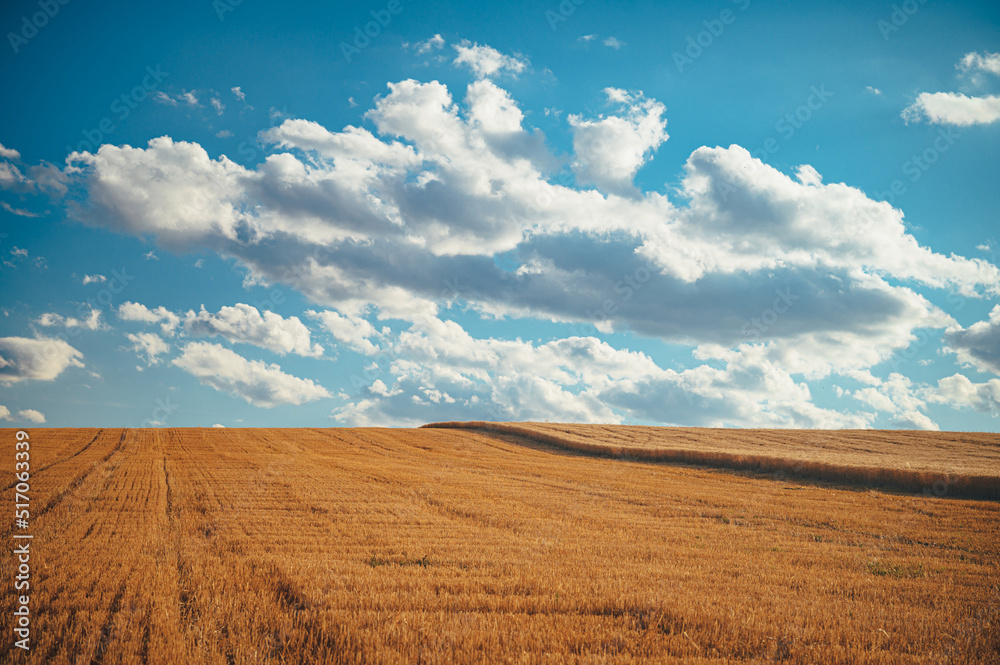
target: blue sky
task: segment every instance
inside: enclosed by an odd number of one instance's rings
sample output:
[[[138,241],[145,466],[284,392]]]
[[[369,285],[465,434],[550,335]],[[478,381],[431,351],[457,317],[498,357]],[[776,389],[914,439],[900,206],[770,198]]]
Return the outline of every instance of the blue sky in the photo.
[[[275,426],[410,425],[439,420],[540,420],[712,426],[996,430],[1000,408],[1000,203],[1000,8],[994,3],[698,3],[521,2],[504,4],[387,2],[267,4],[255,0],[182,2],[159,6],[34,1],[4,3],[0,119],[0,265],[4,286],[0,317],[0,423],[22,426]]]

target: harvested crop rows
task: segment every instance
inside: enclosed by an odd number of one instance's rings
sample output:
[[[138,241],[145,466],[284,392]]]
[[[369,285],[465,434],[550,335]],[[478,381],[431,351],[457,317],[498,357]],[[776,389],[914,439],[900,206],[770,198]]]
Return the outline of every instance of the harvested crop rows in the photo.
[[[795,662],[1000,662],[1000,503],[866,489],[801,479],[586,455],[517,436],[455,429],[251,429],[32,430],[32,650],[25,658],[6,629],[0,644],[3,663],[556,662],[655,662],[677,659],[789,660]],[[991,474],[999,437],[947,453],[956,469]],[[907,433],[901,455],[929,467],[940,440]],[[598,443],[635,436],[616,430],[573,429],[572,434]],[[9,622],[14,601],[6,581],[1,611]],[[13,477],[7,464],[0,475],[6,498],[12,496]],[[14,577],[10,553],[2,558],[4,581]],[[851,460],[827,449],[825,460],[846,464]],[[739,442],[719,444],[742,453]],[[0,526],[9,544],[11,526]]]

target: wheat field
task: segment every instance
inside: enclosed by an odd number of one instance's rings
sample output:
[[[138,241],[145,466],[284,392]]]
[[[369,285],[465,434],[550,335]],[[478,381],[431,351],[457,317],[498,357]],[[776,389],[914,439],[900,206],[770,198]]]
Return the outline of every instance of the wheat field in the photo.
[[[646,439],[620,428],[521,424],[536,435],[481,430],[474,425],[446,429],[31,429],[31,650],[17,649],[9,627],[0,642],[3,663],[592,663],[685,662],[945,663],[1000,662],[1000,503],[815,480],[790,474],[710,468],[596,454],[543,441],[538,433],[621,449],[669,447],[670,431],[646,432]],[[828,433],[822,463],[852,467],[867,446],[890,456],[886,466],[990,478],[995,475],[999,436],[977,434],[941,451],[943,439],[924,433],[900,433],[894,448],[876,438],[836,443],[836,433]],[[729,432],[685,430],[710,452],[792,459],[802,469],[810,432]],[[10,627],[16,564],[8,549],[2,558],[3,614]],[[13,454],[0,475],[6,500],[14,502]],[[954,466],[934,470],[941,454]],[[17,529],[2,526],[8,544]]]
[[[513,440],[518,439],[591,455],[649,461],[672,462],[772,473],[780,477],[798,477],[945,495],[1000,500],[1000,436],[991,433],[878,430],[762,430],[533,423],[447,422],[429,424],[422,427],[456,429],[490,433]]]

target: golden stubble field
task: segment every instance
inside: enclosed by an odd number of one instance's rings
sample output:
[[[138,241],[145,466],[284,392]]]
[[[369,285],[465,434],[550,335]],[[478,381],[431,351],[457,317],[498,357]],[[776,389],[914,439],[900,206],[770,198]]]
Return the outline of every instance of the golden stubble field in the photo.
[[[919,492],[899,493],[786,476],[593,456],[510,434],[454,429],[33,429],[31,436],[31,651],[14,649],[13,523],[0,526],[7,545],[2,561],[4,631],[0,649],[2,663],[554,663],[747,661],[913,663],[1000,662],[1000,503]],[[894,444],[885,432],[854,436],[839,454],[832,438],[823,459],[850,464],[858,446],[932,468],[936,450],[944,444],[953,469],[997,477],[997,434],[949,445],[945,434],[901,433]],[[14,430],[0,430],[11,456],[0,477],[12,512]],[[573,428],[572,436],[611,445],[625,430]],[[646,446],[670,445],[679,432],[644,432]],[[730,432],[730,443],[701,444],[737,450],[750,444]],[[793,440],[782,453],[780,444],[767,447],[768,456],[797,455]]]

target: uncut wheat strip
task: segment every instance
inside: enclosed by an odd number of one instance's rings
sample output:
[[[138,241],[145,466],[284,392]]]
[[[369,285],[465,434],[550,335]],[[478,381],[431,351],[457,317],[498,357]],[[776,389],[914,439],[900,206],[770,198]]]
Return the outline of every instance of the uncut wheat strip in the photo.
[[[888,431],[865,430],[776,430],[680,428],[636,426],[560,425],[544,423],[512,423],[538,430],[563,432],[571,437],[609,442],[620,442],[635,447],[672,448],[690,448],[736,453],[761,453],[769,450],[778,457],[794,457],[812,460],[836,462],[853,466],[869,466],[911,468],[916,470],[1000,476],[1000,436],[987,433]]]
[[[496,432],[523,437],[533,441],[592,455],[658,462],[672,462],[765,473],[781,472],[787,475],[824,481],[865,486],[886,487],[908,491],[946,493],[950,496],[1000,501],[1000,477],[975,475],[951,475],[895,468],[857,466],[770,456],[684,449],[658,449],[622,446],[580,440],[538,431],[528,427],[503,423],[473,421],[466,423],[447,422],[424,425],[429,428],[450,428]]]
[[[838,463],[849,466],[896,468],[952,474],[1000,476],[1000,436],[987,433],[850,430],[769,430],[682,428],[534,423],[510,423],[545,432],[559,432],[572,439],[598,441],[612,445],[646,448],[692,449],[744,454],[770,454],[777,457]]]

